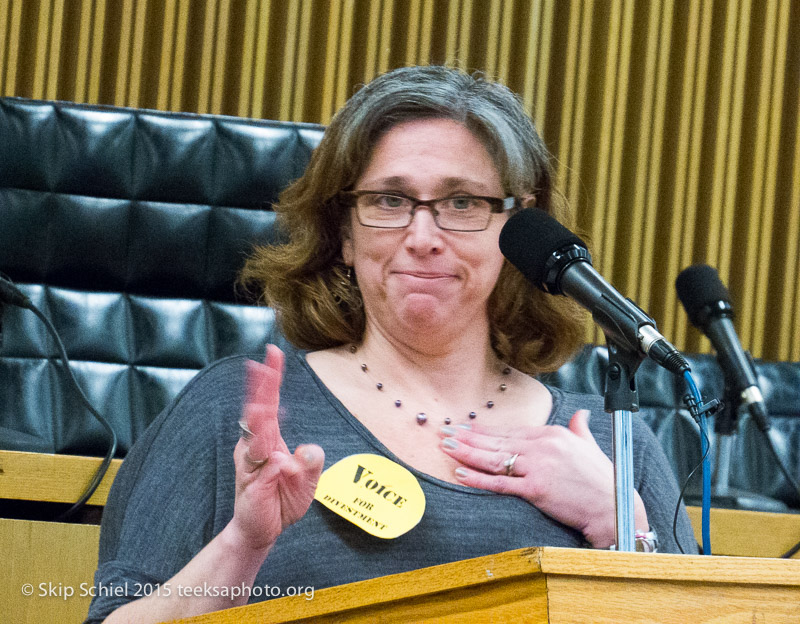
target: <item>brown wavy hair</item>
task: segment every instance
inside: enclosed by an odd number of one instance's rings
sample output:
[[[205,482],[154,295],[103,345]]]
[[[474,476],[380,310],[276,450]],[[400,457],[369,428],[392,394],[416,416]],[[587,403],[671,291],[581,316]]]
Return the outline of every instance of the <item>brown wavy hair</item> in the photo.
[[[351,190],[369,162],[376,142],[390,129],[401,122],[430,118],[451,119],[464,125],[483,142],[497,166],[507,194],[519,197],[536,196],[536,205],[570,226],[566,202],[553,188],[550,155],[517,96],[501,84],[455,69],[437,65],[399,68],[382,75],[360,89],[332,119],[303,176],[283,191],[276,206],[277,226],[286,239],[284,243],[257,248],[241,272],[240,282],[274,308],[284,336],[298,347],[313,351],[361,341],[365,328],[363,301],[342,258],[342,238],[348,223],[350,205],[341,198],[342,191]],[[492,347],[501,360],[532,375],[556,369],[574,353],[583,340],[583,314],[572,301],[544,293],[532,285],[506,260],[488,303]]]

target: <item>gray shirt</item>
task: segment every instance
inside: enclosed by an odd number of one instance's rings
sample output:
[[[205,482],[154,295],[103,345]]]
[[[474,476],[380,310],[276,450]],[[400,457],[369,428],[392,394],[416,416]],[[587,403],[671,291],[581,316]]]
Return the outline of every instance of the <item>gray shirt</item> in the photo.
[[[392,541],[373,537],[314,500],[305,517],[282,533],[255,579],[253,592],[251,602],[415,569],[524,547],[539,546],[582,547],[583,535],[550,518],[524,500],[442,481],[419,471],[401,461],[346,410],[309,367],[302,351],[287,350],[285,375],[281,390],[281,432],[291,451],[300,443],[317,443],[326,451],[325,468],[350,454],[381,453],[409,469],[419,481],[426,498],[426,512],[417,527]],[[235,479],[233,458],[244,395],[244,356],[219,361],[200,372],[136,442],[117,475],[104,510],[94,597],[87,622],[100,621],[123,603],[141,597],[182,569],[233,517]],[[641,420],[634,418],[634,485],[643,499],[651,526],[658,532],[662,552],[678,552],[671,527],[679,494],[673,473],[655,436]],[[602,450],[611,456],[611,417],[603,411],[603,397],[572,393],[549,387],[554,401],[548,424],[566,426],[576,409],[591,409],[590,428]],[[684,551],[695,554],[698,546],[684,508],[678,514],[677,533]]]

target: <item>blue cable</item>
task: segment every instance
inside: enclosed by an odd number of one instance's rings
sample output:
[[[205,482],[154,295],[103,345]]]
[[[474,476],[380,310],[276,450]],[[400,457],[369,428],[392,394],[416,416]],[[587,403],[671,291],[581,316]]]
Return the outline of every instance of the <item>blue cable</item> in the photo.
[[[702,476],[702,512],[701,516],[702,534],[702,547],[704,555],[711,555],[710,524],[711,490],[711,471],[709,453],[709,444],[707,418],[705,412],[701,412],[699,416],[699,424],[701,432]],[[684,378],[697,405],[702,407],[702,398],[691,373],[687,369],[684,373]]]

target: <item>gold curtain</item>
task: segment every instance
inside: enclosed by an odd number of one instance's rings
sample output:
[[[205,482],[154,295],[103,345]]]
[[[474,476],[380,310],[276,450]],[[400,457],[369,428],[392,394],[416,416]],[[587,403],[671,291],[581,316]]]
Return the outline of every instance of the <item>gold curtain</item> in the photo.
[[[742,342],[759,358],[800,361],[800,130],[800,1],[781,0],[0,0],[0,95],[324,123],[358,86],[386,69],[408,64],[444,63],[484,71],[518,91],[556,158],[560,185],[576,211],[580,230],[591,242],[597,269],[619,289],[651,313],[664,334],[686,351],[708,351],[708,342],[688,324],[673,287],[678,272],[699,261],[716,267],[731,292]],[[587,327],[587,340],[602,342],[602,336]]]

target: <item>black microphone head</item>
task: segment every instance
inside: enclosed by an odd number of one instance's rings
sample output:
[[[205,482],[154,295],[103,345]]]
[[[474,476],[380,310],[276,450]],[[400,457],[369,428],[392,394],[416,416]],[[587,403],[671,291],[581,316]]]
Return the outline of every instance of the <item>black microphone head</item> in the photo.
[[[732,317],[733,313],[729,292],[720,280],[716,269],[704,264],[697,264],[684,269],[678,276],[676,280],[676,288],[678,296],[686,311],[692,324],[699,329],[704,329],[710,318],[719,316]]]
[[[502,228],[499,239],[500,250],[507,259],[528,279],[545,292],[560,292],[557,283],[557,276],[552,276],[553,258],[566,248],[581,248],[580,258],[572,258],[589,261],[586,243],[549,214],[538,208],[527,208],[512,216]],[[566,268],[567,264],[559,264],[559,272]]]

